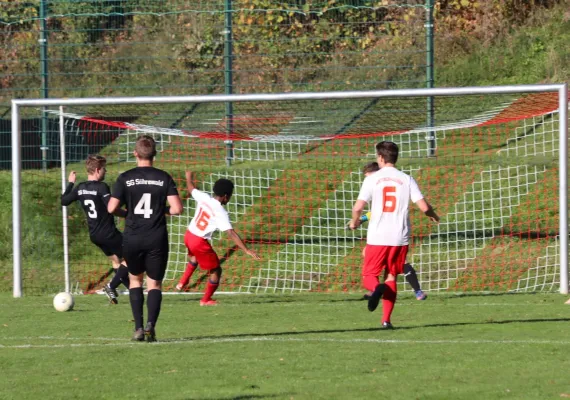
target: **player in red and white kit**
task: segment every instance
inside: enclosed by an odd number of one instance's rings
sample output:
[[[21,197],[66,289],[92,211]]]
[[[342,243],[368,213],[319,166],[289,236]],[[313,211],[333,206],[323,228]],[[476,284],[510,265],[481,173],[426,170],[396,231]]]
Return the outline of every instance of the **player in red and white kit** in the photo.
[[[214,196],[212,197],[196,188],[194,184],[194,173],[187,171],[186,176],[188,191],[197,202],[195,214],[187,229],[184,240],[191,260],[195,258],[194,264],[189,264],[187,268],[195,267],[195,262],[203,269],[209,271],[209,278],[204,295],[200,301],[200,306],[214,306],[219,303],[211,298],[218,287],[222,272],[219,258],[209,242],[213,233],[217,230],[227,233],[237,246],[253,258],[260,261],[260,257],[253,251],[248,249],[232,226],[227,212],[223,206],[229,202],[233,193],[234,185],[230,180],[220,179],[216,181],[213,188]],[[180,282],[177,287],[181,286]]]
[[[411,228],[409,218],[409,199],[417,205],[423,213],[434,222],[439,222],[439,217],[428,202],[424,198],[417,184],[413,178],[395,168],[399,150],[397,145],[393,142],[383,141],[376,145],[377,161],[381,169],[364,180],[357,200],[353,207],[351,220],[349,225],[350,229],[356,229],[362,222],[360,218],[367,203],[371,203],[371,217],[368,228],[367,239],[363,270],[363,283],[365,288],[373,291],[368,302],[368,310],[373,311],[377,308],[379,301],[383,296],[383,310],[382,327],[386,329],[392,329],[391,316],[397,296],[397,287],[396,283],[397,275],[402,274],[407,255]],[[384,270],[388,272],[383,284],[379,284],[379,277]]]
[[[410,263],[404,263],[403,273],[405,278],[414,291],[416,299],[421,301],[427,299],[427,295],[421,290],[420,284],[415,270]],[[380,168],[377,162],[370,162],[363,167],[363,174],[367,177],[376,172],[380,170]],[[366,212],[368,213],[362,215],[360,219],[361,220],[361,224],[370,220],[371,218],[371,212]],[[364,294],[364,300],[369,300],[371,295],[372,295],[372,291],[367,292],[369,293]],[[363,260],[365,257],[365,248],[364,247],[362,254]]]

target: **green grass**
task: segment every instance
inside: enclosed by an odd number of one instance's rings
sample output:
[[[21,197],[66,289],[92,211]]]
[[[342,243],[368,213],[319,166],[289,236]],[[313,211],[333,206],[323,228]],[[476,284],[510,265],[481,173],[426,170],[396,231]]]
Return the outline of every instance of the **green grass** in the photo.
[[[360,399],[379,397],[394,399],[556,399],[570,394],[567,326],[570,318],[562,296],[553,294],[446,296],[432,295],[423,303],[404,295],[396,306],[392,321],[397,329],[390,331],[377,330],[382,309],[369,313],[359,293],[342,295],[220,296],[221,304],[215,308],[200,308],[196,296],[165,296],[157,332],[159,343],[131,343],[132,322],[127,297],[121,296],[119,306],[108,306],[103,296],[77,296],[74,312],[59,313],[53,310],[50,297],[42,296],[13,299],[4,294],[0,295],[0,353],[2,361],[0,391],[5,399],[98,398],[241,399]]]

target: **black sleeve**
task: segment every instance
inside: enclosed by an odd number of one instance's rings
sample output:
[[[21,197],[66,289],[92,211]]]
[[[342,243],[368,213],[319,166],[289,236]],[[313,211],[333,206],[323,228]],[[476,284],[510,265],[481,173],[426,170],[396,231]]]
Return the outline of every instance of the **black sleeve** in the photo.
[[[61,205],[63,206],[67,206],[69,205],[78,199],[78,190],[76,187],[74,190],[74,183],[70,182],[69,182],[64,193],[61,196]]]
[[[112,196],[120,201],[120,205],[122,205],[126,203],[126,198],[125,196],[126,192],[126,188],[122,178],[122,176],[119,176],[113,187]]]
[[[108,205],[111,195],[109,186],[105,183],[102,183],[101,187],[99,188],[98,192],[101,198],[101,199],[105,206],[109,206]]]
[[[167,196],[178,195],[179,195],[176,185],[176,184],[172,177],[168,174],[167,194]]]

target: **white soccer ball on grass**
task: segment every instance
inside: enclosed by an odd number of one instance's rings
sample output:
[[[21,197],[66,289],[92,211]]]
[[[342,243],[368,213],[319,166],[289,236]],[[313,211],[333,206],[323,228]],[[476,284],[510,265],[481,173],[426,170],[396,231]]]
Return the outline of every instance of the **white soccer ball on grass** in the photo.
[[[74,300],[73,296],[69,293],[65,292],[61,292],[56,295],[53,300],[53,305],[56,310],[62,312],[64,312],[72,310],[74,305]]]

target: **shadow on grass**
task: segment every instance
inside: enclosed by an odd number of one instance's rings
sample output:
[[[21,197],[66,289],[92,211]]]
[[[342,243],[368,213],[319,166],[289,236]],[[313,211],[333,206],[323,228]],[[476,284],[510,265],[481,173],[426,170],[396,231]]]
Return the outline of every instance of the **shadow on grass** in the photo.
[[[161,342],[170,342],[210,340],[224,340],[244,338],[257,338],[288,336],[293,336],[317,334],[351,333],[362,332],[373,332],[381,330],[380,326],[367,328],[345,329],[318,330],[277,332],[259,333],[242,333],[225,335],[211,336],[205,336],[187,337],[161,340]],[[516,323],[537,323],[560,322],[570,322],[570,318],[551,318],[510,320],[475,322],[458,322],[410,326],[396,327],[395,330],[403,330],[420,329],[436,327],[438,328],[449,327],[483,325],[500,325]]]
[[[280,393],[282,394],[256,395],[247,395],[247,394],[235,396],[214,398],[200,398],[188,397],[184,399],[191,400],[243,400],[262,399],[266,399],[287,396],[293,396],[295,393]],[[255,387],[254,390],[259,387]]]

